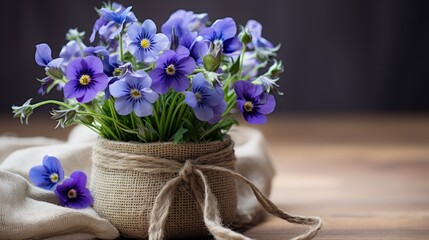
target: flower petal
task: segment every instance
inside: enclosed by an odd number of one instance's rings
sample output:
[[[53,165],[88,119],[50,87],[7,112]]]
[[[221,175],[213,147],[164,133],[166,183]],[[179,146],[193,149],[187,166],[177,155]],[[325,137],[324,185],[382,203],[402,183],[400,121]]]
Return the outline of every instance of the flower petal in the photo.
[[[64,171],[60,162],[56,157],[46,155],[43,159],[43,165],[48,171],[49,175],[53,173],[57,173],[59,177],[59,182],[63,180],[64,176]]]
[[[77,87],[81,84],[79,84],[79,81],[75,80],[71,80],[73,81],[68,81],[65,85],[63,90],[64,94],[64,97],[67,99],[75,98],[79,98],[83,96],[84,95],[86,91]]]
[[[276,102],[274,96],[269,94],[266,94],[265,99],[265,103],[261,105],[258,106],[258,112],[260,112],[262,114],[269,114],[273,112],[275,108],[276,104]]]
[[[136,23],[134,23],[129,26],[128,25],[127,33],[129,37],[132,42],[137,42],[142,31],[142,27],[138,24]]]
[[[134,105],[134,111],[137,116],[142,117],[152,115],[153,111],[154,108],[152,104],[147,101],[144,101],[144,100]]]
[[[118,98],[122,97],[129,94],[129,85],[126,81],[122,79],[123,80],[119,80],[113,83],[109,86],[109,91],[112,96]]]
[[[51,50],[49,46],[47,44],[43,43],[41,44],[36,45],[35,60],[38,65],[44,67],[46,67],[51,60],[52,62]]]
[[[107,75],[103,72],[96,74],[92,77],[92,80],[94,83],[91,87],[94,91],[98,93],[98,92],[103,91],[107,88],[109,81],[109,79]]]
[[[87,181],[87,177],[85,173],[81,171],[77,170],[78,171],[74,171],[70,176],[74,181],[75,184],[79,186],[86,187]]]
[[[93,89],[86,89],[84,95],[80,97],[76,98],[77,101],[81,103],[85,103],[89,102],[94,99],[97,94],[97,93],[98,92]]]
[[[216,40],[217,36],[215,30],[213,28],[207,27],[209,28],[206,28],[200,31],[199,35],[203,37],[205,39],[214,42],[212,41]]]
[[[242,49],[242,44],[240,40],[236,37],[235,37],[228,39],[223,42],[224,52],[226,54],[230,54],[238,51]]]
[[[174,80],[171,81],[171,85],[174,90],[178,92],[182,92],[188,89],[190,83],[187,77],[183,74],[176,73]]]
[[[244,94],[246,93],[247,89],[252,88],[252,86],[253,84],[247,81],[239,80],[241,81],[237,81],[234,85],[234,89],[236,93],[237,99],[244,99]]]
[[[128,96],[126,96],[118,98],[115,102],[115,108],[118,113],[119,114],[124,116],[130,114],[133,110],[133,106],[131,102],[127,101]]]
[[[184,102],[191,107],[194,108],[197,106],[197,101],[196,97],[194,93],[189,91],[185,91],[187,92],[184,92],[185,96]]]
[[[176,65],[176,72],[179,72],[183,74],[189,74],[193,73],[194,69],[196,68],[196,64],[194,59],[190,57],[186,57],[179,60]]]
[[[82,69],[82,64],[83,58],[79,57],[77,58],[76,58],[69,63],[66,70],[66,75],[68,80],[79,80],[77,79],[81,76],[78,76],[79,73]]]
[[[201,105],[194,108],[193,108],[195,115],[199,120],[203,121],[207,121],[211,119],[214,115],[213,109],[210,107],[205,105]]]
[[[188,57],[190,53],[188,49],[184,47],[179,45],[177,49],[176,50],[176,56],[178,60],[181,60],[183,58]]]
[[[51,182],[49,176],[50,175],[47,170],[44,166],[36,166],[32,168],[31,168],[29,172],[29,178],[32,183],[37,186],[42,188],[50,190],[51,185],[50,187]]]
[[[55,68],[59,69],[63,61],[63,58],[57,58],[49,62],[47,66],[53,68]]]
[[[166,35],[159,33],[153,37],[153,42],[154,40],[155,44],[153,47],[159,52],[160,52],[168,48],[170,43],[168,37]]]
[[[103,71],[103,64],[100,58],[93,56],[88,56],[84,58],[84,60],[87,64],[87,67],[94,71],[94,73],[102,73]]]
[[[164,65],[171,61],[171,59],[172,59],[176,56],[176,52],[172,50],[166,50],[160,55],[156,62],[156,67],[158,68],[162,68],[166,67]],[[153,77],[151,77],[152,79],[153,80],[154,80]],[[152,76],[150,74],[148,75]]]
[[[255,113],[257,114],[243,114],[246,121],[251,124],[265,124],[267,120],[266,116],[265,116],[261,114]]]
[[[157,29],[155,24],[152,20],[149,19],[145,20],[142,24],[142,26],[143,32],[150,36],[152,36],[156,34]]]
[[[221,19],[216,20],[212,25],[211,28],[213,28],[217,35],[218,36],[222,36],[222,40],[226,40],[235,37],[237,30],[236,24],[234,20],[232,18],[228,17],[227,18]]]
[[[144,99],[150,103],[153,103],[157,101],[159,97],[157,93],[156,93],[151,89],[147,88],[143,88],[145,89],[142,89],[144,97]]]

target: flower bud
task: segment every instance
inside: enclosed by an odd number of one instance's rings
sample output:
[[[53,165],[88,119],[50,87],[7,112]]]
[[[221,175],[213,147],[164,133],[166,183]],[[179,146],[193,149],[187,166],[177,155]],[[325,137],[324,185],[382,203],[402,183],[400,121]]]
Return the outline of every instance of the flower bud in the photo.
[[[221,62],[222,56],[222,49],[220,45],[218,44],[214,44],[216,45],[211,44],[210,48],[210,52],[205,56],[203,58],[203,62],[204,68],[208,71],[212,72],[216,71],[219,67]]]
[[[240,41],[244,44],[250,43],[252,40],[252,34],[251,36],[250,32],[248,28],[241,27],[241,33],[240,31],[239,37]]]
[[[51,78],[56,80],[57,79],[61,79],[63,78],[63,74],[61,70],[62,69],[57,68],[47,67],[45,68],[47,76],[51,77]]]
[[[85,34],[85,32],[79,32],[78,29],[74,28],[76,29],[69,29],[69,30],[66,35],[66,39],[70,41],[72,40],[81,41]]]

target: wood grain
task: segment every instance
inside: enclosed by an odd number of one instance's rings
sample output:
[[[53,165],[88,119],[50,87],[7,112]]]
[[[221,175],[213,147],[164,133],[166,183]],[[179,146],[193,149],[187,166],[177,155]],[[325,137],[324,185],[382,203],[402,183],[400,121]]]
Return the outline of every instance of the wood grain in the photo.
[[[396,240],[415,239],[429,239],[429,116],[391,116],[314,116],[284,117],[276,116],[270,120],[268,124],[259,127],[265,134],[269,151],[273,159],[277,172],[273,185],[272,200],[286,211],[304,215],[318,215],[324,219],[324,227],[316,239],[392,239]],[[287,239],[305,231],[305,227],[293,225],[269,216],[266,221],[244,233],[250,237],[263,240]],[[40,135],[64,138],[69,130],[51,130],[56,125],[48,119],[37,119],[29,126],[20,126],[18,121],[1,117],[0,133],[13,132],[21,136],[29,136]]]

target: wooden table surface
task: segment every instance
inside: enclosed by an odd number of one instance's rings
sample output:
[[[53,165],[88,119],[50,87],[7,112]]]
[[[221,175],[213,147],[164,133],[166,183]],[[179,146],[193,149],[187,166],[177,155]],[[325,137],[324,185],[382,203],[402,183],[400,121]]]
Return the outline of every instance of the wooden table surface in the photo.
[[[317,215],[324,219],[324,227],[315,239],[429,239],[429,116],[390,116],[325,116],[273,117],[267,125],[258,127],[266,136],[270,153],[273,159],[277,173],[274,180],[271,198],[279,207],[289,212],[305,215]],[[256,239],[279,240],[287,239],[305,231],[305,227],[294,225],[269,216],[266,221],[245,233],[248,236]],[[20,136],[28,136],[41,135],[64,138],[69,130],[51,130],[55,123],[35,119],[30,126],[22,126],[7,117],[0,117],[0,133],[13,132]]]

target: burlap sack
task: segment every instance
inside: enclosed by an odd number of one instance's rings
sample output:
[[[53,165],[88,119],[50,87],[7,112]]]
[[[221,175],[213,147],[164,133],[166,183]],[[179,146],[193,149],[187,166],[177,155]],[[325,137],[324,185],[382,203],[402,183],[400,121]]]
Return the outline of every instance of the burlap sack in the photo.
[[[94,208],[100,216],[110,221],[124,236],[138,238],[148,238],[149,218],[156,198],[165,184],[170,180],[177,177],[178,173],[170,173],[154,171],[148,171],[144,169],[145,164],[158,158],[178,162],[182,164],[187,160],[191,161],[200,157],[222,152],[222,154],[212,159],[204,159],[204,163],[208,165],[218,165],[234,171],[235,158],[232,140],[228,137],[223,141],[217,141],[202,143],[176,144],[168,143],[133,143],[112,141],[99,138],[93,152],[93,164],[91,190],[94,197]],[[208,232],[203,219],[201,206],[197,202],[193,193],[186,181],[182,181],[176,190],[164,229],[166,238],[185,238],[207,236]],[[216,197],[221,218],[224,225],[228,226],[234,219],[237,207],[237,193],[236,180],[226,174],[208,170],[202,170],[207,180],[211,191]]]

